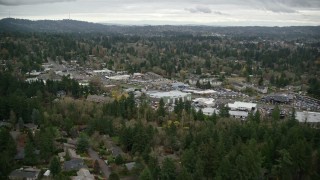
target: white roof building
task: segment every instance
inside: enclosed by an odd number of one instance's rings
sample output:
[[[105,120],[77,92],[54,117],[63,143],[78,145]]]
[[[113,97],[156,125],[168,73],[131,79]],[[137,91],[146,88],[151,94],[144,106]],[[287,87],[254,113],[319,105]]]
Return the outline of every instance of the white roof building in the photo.
[[[254,103],[240,102],[237,101],[235,102],[232,104],[233,103],[228,103],[228,108],[229,106],[230,110],[239,111],[256,111],[257,108],[257,104]]]
[[[215,100],[212,98],[197,98],[193,100],[194,105],[199,106],[209,107],[213,107],[215,104]]]
[[[165,103],[174,103],[178,101],[180,99],[182,99],[183,102],[192,100],[191,99],[191,95],[192,94],[179,91],[169,91],[165,92],[147,92],[150,98],[159,99],[163,99]]]
[[[202,111],[204,115],[210,116],[214,113],[216,113],[218,115],[219,114],[219,110],[218,110],[215,108],[203,108]]]
[[[101,70],[93,70],[93,73],[98,74],[102,74],[106,73],[111,74],[115,72],[113,71],[105,68]]]
[[[296,112],[296,119],[300,122],[316,123],[319,123],[320,121],[320,113],[318,112],[302,111],[304,112]]]
[[[187,92],[189,92],[195,94],[201,95],[205,95],[214,94],[218,92],[210,89],[204,90],[198,90],[186,89],[182,91]]]
[[[120,80],[128,80],[130,77],[130,75],[118,75],[114,76],[105,76],[107,79],[119,81]]]
[[[230,110],[229,113],[231,117],[244,119],[247,118],[249,113],[246,111],[236,111]]]

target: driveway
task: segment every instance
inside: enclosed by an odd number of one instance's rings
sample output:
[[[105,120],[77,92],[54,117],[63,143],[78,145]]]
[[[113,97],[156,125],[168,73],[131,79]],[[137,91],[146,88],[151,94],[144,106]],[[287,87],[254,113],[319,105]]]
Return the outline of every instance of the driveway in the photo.
[[[111,174],[111,170],[106,164],[104,161],[105,160],[100,159],[98,153],[91,148],[89,148],[88,151],[89,155],[94,161],[97,160],[99,164],[100,168],[100,169],[103,173],[106,178],[108,179],[110,174]]]

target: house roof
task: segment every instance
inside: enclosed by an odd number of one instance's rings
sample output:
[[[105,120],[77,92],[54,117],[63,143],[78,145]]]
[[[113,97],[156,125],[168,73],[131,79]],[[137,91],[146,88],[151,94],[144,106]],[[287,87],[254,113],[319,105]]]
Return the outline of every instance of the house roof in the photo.
[[[23,148],[21,149],[17,152],[17,153],[14,158],[14,160],[23,160],[25,157],[25,149]],[[41,154],[40,153],[40,150],[36,150],[33,152],[37,155]]]
[[[27,170],[21,169],[17,169],[13,171],[12,171],[9,176],[11,178],[37,178],[40,172],[40,170],[36,169],[31,169],[33,170],[29,169]]]
[[[76,170],[78,170],[82,168],[88,168],[86,167],[88,166],[84,165],[84,161],[81,159],[71,159],[70,161],[66,161],[64,164],[64,166],[63,166],[65,171]]]
[[[125,165],[128,170],[130,171],[134,168],[136,163],[134,162],[129,162],[131,163],[126,163]]]

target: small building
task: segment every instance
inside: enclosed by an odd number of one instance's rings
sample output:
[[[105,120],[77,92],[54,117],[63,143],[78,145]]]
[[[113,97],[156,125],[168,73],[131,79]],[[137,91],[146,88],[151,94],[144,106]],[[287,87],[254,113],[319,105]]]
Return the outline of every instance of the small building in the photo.
[[[193,106],[198,107],[206,107],[204,108],[214,107],[215,105],[215,100],[212,98],[197,98],[193,100]]]
[[[178,90],[182,90],[190,87],[188,86],[190,85],[179,82],[174,82],[176,83],[172,83],[171,85],[173,89]]]
[[[40,80],[36,77],[32,77],[34,78],[28,78],[24,81],[30,83],[31,83],[39,81]]]
[[[49,178],[51,174],[51,171],[50,170],[46,170],[44,174],[43,175],[43,179],[51,179]]]
[[[235,82],[233,83],[232,84],[234,89],[239,90],[237,91],[242,91],[246,89],[248,87],[246,85],[241,83]]]
[[[40,172],[40,170],[39,169],[35,169],[30,167],[26,168],[17,169],[15,170],[10,173],[9,178],[11,180],[37,180],[39,176]]]
[[[169,103],[167,104],[178,102],[180,98],[183,102],[187,101],[191,101],[191,93],[187,93],[179,91],[168,91],[166,92],[147,92],[147,95],[152,99],[158,101],[161,99],[163,99],[165,103]]]
[[[11,128],[12,127],[11,123],[2,121],[0,121],[0,129],[2,127]]]
[[[122,156],[124,153],[121,148],[115,145],[114,144],[111,148],[111,152],[113,157]]]
[[[57,97],[65,97],[66,96],[66,92],[63,90],[61,90],[56,93]]]
[[[95,179],[93,175],[90,173],[88,169],[82,168],[77,172],[77,176],[74,176],[70,179],[75,180],[93,180]]]
[[[257,87],[253,87],[253,89],[260,93],[265,94],[268,92],[268,87],[264,86],[261,86]]]
[[[64,162],[63,169],[64,171],[79,170],[82,168],[87,168],[87,167],[84,163],[83,159],[72,159],[69,161]]]
[[[33,123],[27,123],[23,125],[25,129],[26,128],[29,129],[31,132],[36,133],[34,132],[38,129],[38,125],[37,125]]]
[[[218,110],[215,108],[207,107],[209,108],[205,108],[201,109],[204,115],[210,116],[214,114],[214,113],[219,114],[219,110]]]
[[[126,163],[125,166],[128,170],[129,171],[130,171],[135,167],[136,163],[134,162],[128,162],[130,163]]]
[[[216,78],[206,78],[196,79],[192,78],[194,79],[190,79],[189,78],[188,83],[192,85],[196,85],[198,81],[201,85],[202,85],[210,83],[210,85],[214,87],[219,86],[223,85],[222,84],[222,82],[217,80]]]

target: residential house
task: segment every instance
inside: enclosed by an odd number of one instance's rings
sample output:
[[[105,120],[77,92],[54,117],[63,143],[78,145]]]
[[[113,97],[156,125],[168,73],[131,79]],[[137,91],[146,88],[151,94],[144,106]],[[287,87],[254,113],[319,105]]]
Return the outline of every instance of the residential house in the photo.
[[[75,180],[93,180],[95,179],[93,175],[90,173],[88,169],[82,168],[77,172],[77,176],[74,176],[70,179]]]
[[[39,169],[35,169],[30,167],[25,168],[17,169],[11,172],[9,176],[9,179],[12,180],[37,180],[39,176],[40,171]]]
[[[79,170],[82,168],[88,168],[84,163],[83,159],[72,159],[69,161],[65,161],[63,167],[63,169],[64,171]]]

